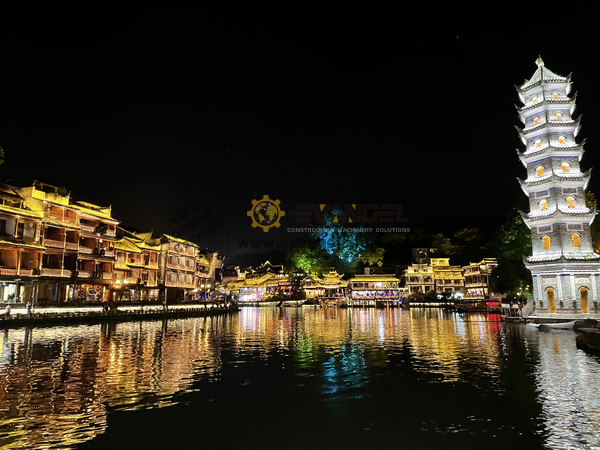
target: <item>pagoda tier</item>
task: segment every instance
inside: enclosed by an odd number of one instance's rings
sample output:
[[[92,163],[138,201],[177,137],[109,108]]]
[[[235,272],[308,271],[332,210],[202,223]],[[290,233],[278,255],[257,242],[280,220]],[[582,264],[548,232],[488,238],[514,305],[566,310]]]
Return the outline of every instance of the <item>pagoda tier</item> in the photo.
[[[535,149],[526,152],[522,152],[516,148],[516,151],[522,164],[526,167],[530,164],[551,156],[562,158],[567,158],[571,157],[576,158],[580,162],[585,151],[584,149],[585,139],[584,139],[581,144],[570,146],[559,146],[561,147],[546,146]]]

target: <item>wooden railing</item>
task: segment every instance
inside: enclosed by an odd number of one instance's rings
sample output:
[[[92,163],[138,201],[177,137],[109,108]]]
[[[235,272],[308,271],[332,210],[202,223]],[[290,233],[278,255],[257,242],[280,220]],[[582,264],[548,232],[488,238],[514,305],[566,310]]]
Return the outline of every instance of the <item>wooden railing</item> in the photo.
[[[17,269],[14,269],[0,268],[0,275],[16,276],[17,274]]]
[[[64,248],[64,243],[65,242],[56,240],[50,239],[44,239],[44,244],[46,247],[59,248]]]

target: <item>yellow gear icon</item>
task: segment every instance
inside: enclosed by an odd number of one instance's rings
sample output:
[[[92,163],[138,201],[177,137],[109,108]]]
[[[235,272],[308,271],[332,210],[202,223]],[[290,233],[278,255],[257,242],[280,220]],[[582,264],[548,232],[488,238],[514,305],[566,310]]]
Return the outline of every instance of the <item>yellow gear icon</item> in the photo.
[[[280,227],[279,219],[286,214],[279,208],[280,200],[272,200],[265,194],[261,200],[252,200],[253,208],[249,211],[247,211],[247,215],[252,218],[252,228],[262,227],[264,232],[268,232],[271,227]]]

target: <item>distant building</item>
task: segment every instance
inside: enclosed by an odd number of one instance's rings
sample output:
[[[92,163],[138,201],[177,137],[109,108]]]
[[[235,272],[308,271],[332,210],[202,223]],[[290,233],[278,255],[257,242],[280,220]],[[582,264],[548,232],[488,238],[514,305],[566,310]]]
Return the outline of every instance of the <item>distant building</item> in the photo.
[[[435,289],[438,294],[446,293],[449,294],[462,294],[464,291],[464,279],[462,267],[449,265],[449,258],[431,258],[431,267],[433,270],[433,274]]]
[[[358,274],[348,281],[351,289],[350,304],[353,306],[398,306],[402,299],[408,296],[409,291],[400,287],[400,279],[390,274]]]
[[[411,294],[419,294],[417,293],[425,294],[435,289],[434,272],[433,267],[428,264],[416,264],[414,263],[406,269],[404,274],[405,284]]]
[[[485,258],[479,262],[470,264],[463,267],[465,282],[465,299],[492,299],[501,298],[501,295],[494,292],[491,276],[492,271],[498,264],[495,258]]]
[[[348,281],[342,279],[343,275],[338,274],[335,270],[331,270],[328,274],[322,274],[322,276],[310,275],[306,276],[302,282],[302,287],[306,294],[307,303],[318,304],[325,306],[339,306],[347,303],[349,296],[349,285]]]

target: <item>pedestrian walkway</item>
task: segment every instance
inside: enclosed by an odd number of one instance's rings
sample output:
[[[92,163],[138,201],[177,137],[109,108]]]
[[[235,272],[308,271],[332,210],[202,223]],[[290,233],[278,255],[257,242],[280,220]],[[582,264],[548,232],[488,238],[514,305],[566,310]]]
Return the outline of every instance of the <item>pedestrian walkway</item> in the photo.
[[[236,305],[196,304],[170,305],[166,308],[161,304],[148,305],[119,305],[116,311],[104,311],[101,305],[74,307],[53,307],[33,308],[32,313],[28,313],[25,307],[11,305],[10,315],[5,313],[0,305],[0,327],[12,327],[26,325],[49,324],[67,322],[87,322],[120,321],[187,317],[223,314],[238,310]]]

